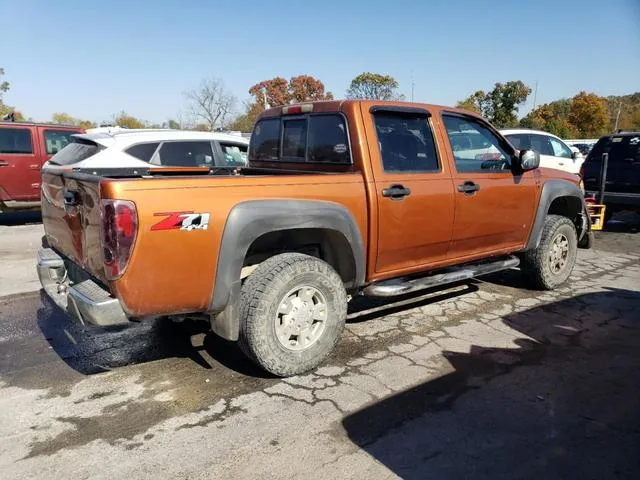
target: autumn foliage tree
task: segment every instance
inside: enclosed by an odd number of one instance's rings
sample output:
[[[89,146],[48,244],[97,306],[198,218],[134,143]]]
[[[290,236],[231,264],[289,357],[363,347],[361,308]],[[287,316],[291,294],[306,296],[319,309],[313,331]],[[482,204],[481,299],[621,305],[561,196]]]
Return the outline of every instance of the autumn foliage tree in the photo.
[[[610,121],[605,99],[594,94],[582,91],[575,96],[572,100],[571,110],[568,116],[569,122],[576,126],[578,133],[582,138],[599,137],[610,130]]]
[[[333,99],[332,93],[325,91],[325,86],[321,81],[309,75],[297,75],[288,80],[282,77],[276,77],[272,79],[262,81],[254,85],[248,91],[253,97],[253,101],[245,104],[245,111],[226,126],[232,130],[239,130],[245,132],[250,132],[257,117],[267,106],[272,107],[301,102]]]
[[[545,131],[556,135],[562,138],[591,138],[598,137],[608,132],[611,127],[611,123],[605,99],[592,93],[581,92],[570,99],[563,99],[541,105],[520,120],[520,125],[526,128],[531,128]]]

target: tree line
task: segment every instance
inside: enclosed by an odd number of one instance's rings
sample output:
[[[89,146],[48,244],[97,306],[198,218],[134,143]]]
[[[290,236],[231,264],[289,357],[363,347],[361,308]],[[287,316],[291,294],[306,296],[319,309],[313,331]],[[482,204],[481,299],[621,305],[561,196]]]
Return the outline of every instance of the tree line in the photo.
[[[537,106],[521,119],[518,114],[532,93],[531,87],[519,80],[497,83],[488,91],[478,90],[457,103],[457,107],[476,112],[486,118],[498,128],[522,127],[543,130],[563,138],[587,138],[598,137],[615,129],[640,130],[640,92],[624,96],[603,97],[583,91],[570,98],[558,100]],[[326,90],[322,81],[309,75],[299,75],[288,79],[277,77],[256,83],[247,90],[250,97],[238,110],[238,99],[227,90],[222,80],[217,78],[204,79],[197,87],[184,93],[186,113],[160,124],[150,123],[121,111],[104,123],[130,128],[164,128],[212,131],[220,129],[250,132],[257,116],[268,107],[309,101],[334,99],[333,93]],[[352,79],[345,93],[346,98],[357,99],[404,100],[404,96],[398,92],[399,84],[394,77],[377,73],[363,72]],[[0,118],[10,112],[14,112],[14,119],[18,121],[26,119],[20,111],[3,103],[2,95],[9,90],[10,84],[3,80],[5,71],[0,67]],[[76,118],[64,112],[52,114],[51,122],[76,125],[86,129],[97,126],[94,122]]]

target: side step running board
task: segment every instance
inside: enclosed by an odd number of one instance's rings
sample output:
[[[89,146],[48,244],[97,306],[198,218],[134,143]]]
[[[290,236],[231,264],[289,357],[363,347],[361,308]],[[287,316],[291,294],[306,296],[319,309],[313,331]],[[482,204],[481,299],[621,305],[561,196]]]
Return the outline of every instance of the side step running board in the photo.
[[[423,277],[405,277],[382,281],[369,285],[363,289],[363,295],[379,297],[390,297],[404,294],[419,290],[470,279],[479,276],[504,270],[518,266],[520,262],[518,258],[514,256],[510,256],[494,260],[468,264],[455,267],[451,267],[435,274]]]

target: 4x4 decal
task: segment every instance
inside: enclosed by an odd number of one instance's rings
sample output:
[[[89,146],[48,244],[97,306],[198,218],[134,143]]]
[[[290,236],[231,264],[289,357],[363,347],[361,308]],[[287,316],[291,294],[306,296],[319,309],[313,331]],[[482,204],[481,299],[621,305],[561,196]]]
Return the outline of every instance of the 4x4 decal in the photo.
[[[172,212],[154,213],[154,216],[164,216],[165,218],[159,222],[152,225],[151,230],[172,230],[174,229],[187,231],[198,230],[207,230],[209,219],[209,213],[195,213],[192,211],[183,211],[179,212]]]

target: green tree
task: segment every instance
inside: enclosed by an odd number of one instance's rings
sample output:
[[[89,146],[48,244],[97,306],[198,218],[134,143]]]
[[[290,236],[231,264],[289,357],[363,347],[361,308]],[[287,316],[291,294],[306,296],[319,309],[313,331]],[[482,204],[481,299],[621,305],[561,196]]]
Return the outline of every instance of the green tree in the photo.
[[[354,99],[394,100],[404,100],[403,96],[396,93],[399,85],[396,79],[392,76],[369,72],[364,72],[353,78],[346,93],[347,98]]]
[[[121,127],[131,129],[138,129],[145,128],[145,123],[141,120],[127,114],[127,113],[123,111],[115,116],[114,120],[114,124]]]
[[[487,93],[481,90],[479,90],[457,104],[457,108],[459,108],[475,112],[476,113],[482,115],[489,111],[489,101]]]
[[[52,119],[53,123],[68,125],[75,125],[80,122],[79,121],[70,115],[66,113],[53,113],[52,115]]]
[[[520,80],[503,83],[497,82],[491,91],[487,92],[479,90],[458,103],[458,107],[474,111],[480,114],[487,119],[498,128],[506,128],[518,125],[517,115],[519,108],[526,100],[531,92],[530,88]]]
[[[10,86],[9,82],[7,81],[2,80],[2,76],[3,78],[5,74],[4,68],[0,68],[0,103],[2,103],[3,98],[3,94],[7,92],[9,90]]]
[[[168,121],[168,128],[171,129],[177,130],[181,129],[181,127],[179,123],[176,120],[170,119]]]
[[[65,125],[74,125],[84,129],[93,128],[96,126],[92,121],[78,119],[66,113],[62,112],[63,113],[52,113],[52,122],[55,123]]]
[[[3,103],[3,96],[10,88],[9,82],[3,79],[5,72],[3,68],[0,68],[0,120],[12,112],[14,116],[14,121],[25,121],[25,118],[22,113],[18,111],[13,107],[7,105]]]
[[[595,94],[582,91],[573,97],[570,112],[568,118],[569,122],[577,128],[578,134],[583,138],[598,137],[610,131],[611,123],[607,108],[606,99]]]
[[[95,128],[96,126],[97,125],[93,122],[86,120],[79,120],[77,124],[79,127],[86,130],[86,129]]]

